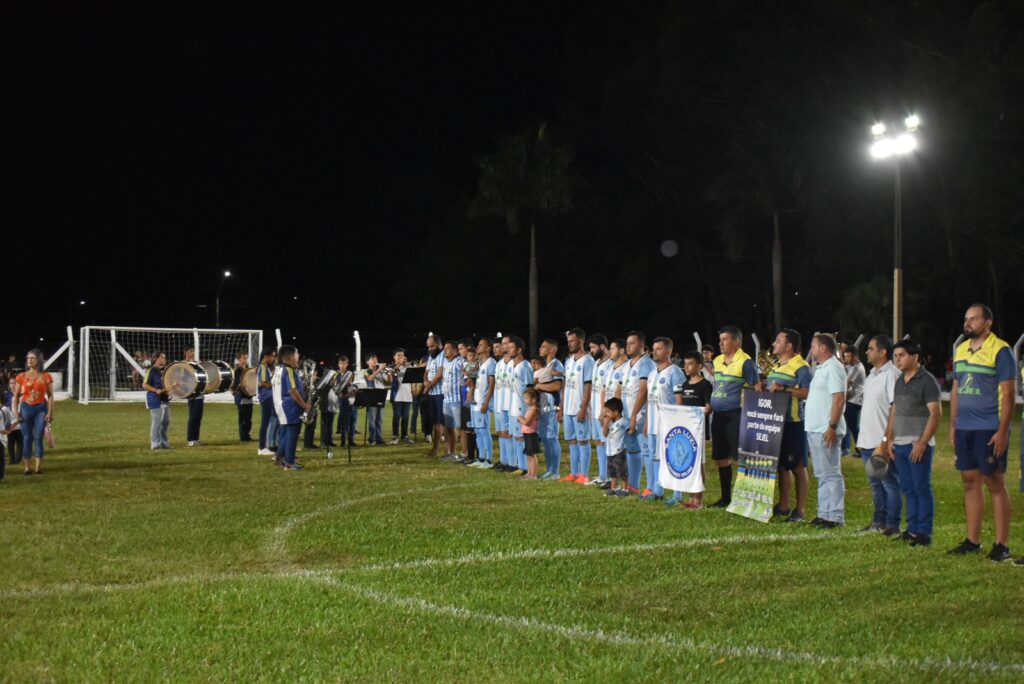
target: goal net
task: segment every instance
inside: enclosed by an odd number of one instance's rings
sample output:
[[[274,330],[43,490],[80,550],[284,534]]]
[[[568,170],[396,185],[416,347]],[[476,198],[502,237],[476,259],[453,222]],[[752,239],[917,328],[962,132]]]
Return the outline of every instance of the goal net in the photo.
[[[248,352],[251,365],[258,362],[263,338],[262,331],[255,330],[148,328],[86,326],[82,328],[80,338],[80,366],[79,399],[82,403],[115,401],[120,402],[143,401],[145,393],[142,387],[142,379],[154,353],[165,352],[169,363],[183,359],[186,348],[195,347],[195,360],[224,361],[233,367],[238,352]],[[232,402],[233,398],[230,392],[206,394],[206,401]]]

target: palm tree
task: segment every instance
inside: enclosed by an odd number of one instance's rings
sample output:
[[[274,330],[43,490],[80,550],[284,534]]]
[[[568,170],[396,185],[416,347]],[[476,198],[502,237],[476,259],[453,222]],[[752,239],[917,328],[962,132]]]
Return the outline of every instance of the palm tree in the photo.
[[[529,304],[529,333],[531,350],[537,348],[539,329],[539,312],[536,246],[536,227],[538,220],[565,214],[573,208],[573,198],[569,168],[574,156],[569,149],[555,145],[546,134],[546,123],[541,123],[535,135],[519,134],[502,138],[495,150],[477,158],[476,163],[480,170],[477,192],[466,213],[472,218],[496,216],[504,220],[510,232],[516,234],[521,226],[527,223],[530,227]]]

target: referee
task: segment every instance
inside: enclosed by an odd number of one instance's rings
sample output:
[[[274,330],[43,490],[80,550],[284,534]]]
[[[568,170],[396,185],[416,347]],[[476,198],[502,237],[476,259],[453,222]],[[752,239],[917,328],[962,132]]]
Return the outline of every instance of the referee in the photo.
[[[738,456],[742,387],[746,385],[760,388],[760,379],[757,367],[752,358],[742,350],[742,332],[738,327],[729,325],[722,328],[719,334],[720,355],[713,360],[714,380],[711,398],[712,418],[712,452],[719,471],[722,498],[711,507],[724,508],[731,504],[732,481],[732,463]]]

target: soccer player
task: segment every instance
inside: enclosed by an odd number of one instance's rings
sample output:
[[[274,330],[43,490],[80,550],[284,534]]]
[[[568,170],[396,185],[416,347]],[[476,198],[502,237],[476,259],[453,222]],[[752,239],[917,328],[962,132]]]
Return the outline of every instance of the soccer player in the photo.
[[[1010,501],[1005,482],[1008,461],[1009,431],[1014,405],[1014,379],[1016,372],[1013,356],[1008,344],[992,333],[993,315],[990,308],[982,304],[973,304],[965,313],[964,334],[967,338],[956,350],[954,358],[954,378],[950,393],[950,438],[956,452],[956,467],[960,472],[964,484],[967,536],[962,543],[950,551],[951,556],[981,552],[981,531],[984,512],[983,483],[994,501],[995,543],[987,558],[999,562],[1011,560],[1008,544],[1010,525]]]
[[[502,471],[514,470],[511,458],[512,451],[511,436],[509,428],[509,410],[511,401],[510,388],[510,378],[512,366],[509,348],[509,336],[503,336],[499,343],[499,352],[501,357],[495,364],[495,429],[498,434],[499,450],[499,465],[495,468]]]
[[[280,425],[278,456],[278,462],[286,471],[302,470],[302,466],[296,462],[295,457],[302,413],[308,408],[304,398],[304,388],[300,375],[296,371],[299,365],[300,357],[297,348],[291,345],[282,345],[278,352],[278,359],[281,364],[276,370],[272,381],[274,405]]]
[[[594,360],[584,348],[585,331],[578,327],[567,331],[566,336],[569,355],[566,360],[565,373],[566,378],[564,399],[559,415],[559,423],[564,417],[564,430],[570,456],[570,476],[564,479],[581,484],[587,484],[591,459],[590,442],[590,419],[589,412],[593,382]]]
[[[524,356],[524,343],[522,339],[516,336],[510,336],[509,341],[512,366],[510,381],[511,385],[511,397],[509,415],[509,427],[512,438],[512,448],[511,459],[516,468],[512,472],[516,475],[527,474],[527,462],[522,427],[517,419],[525,414],[526,408],[524,401],[524,394],[527,388],[534,384],[533,372],[529,363]]]
[[[721,354],[713,359],[714,381],[711,403],[713,412],[712,423],[712,441],[713,455],[718,467],[720,479],[721,497],[712,507],[725,508],[731,503],[732,482],[732,461],[738,458],[738,451],[742,387],[746,385],[760,388],[760,378],[755,362],[742,348],[743,332],[737,327],[729,325],[722,328],[719,334],[719,347]]]
[[[604,487],[608,480],[608,455],[605,438],[601,421],[601,413],[604,405],[601,398],[607,383],[607,378],[613,365],[608,348],[608,339],[600,333],[591,335],[588,341],[591,356],[594,360],[594,377],[592,385],[591,404],[591,411],[593,418],[591,425],[591,436],[593,445],[596,446],[599,472],[597,477],[591,480],[586,484]]]
[[[649,443],[644,434],[648,397],[648,379],[655,366],[645,349],[646,339],[644,333],[634,330],[627,335],[626,350],[629,360],[625,366],[623,375],[621,397],[624,407],[624,415],[629,421],[625,442],[627,453],[627,462],[629,485],[629,490],[633,493],[649,496],[651,482],[648,482],[648,488],[642,492],[639,490],[644,460],[649,449]]]
[[[778,477],[780,500],[773,510],[775,516],[781,518],[786,516],[786,522],[800,522],[805,520],[805,511],[808,489],[806,432],[803,423],[803,402],[807,397],[811,379],[809,367],[802,355],[802,338],[799,332],[786,328],[779,332],[773,343],[772,349],[779,362],[767,375],[767,389],[771,392],[784,391],[790,394],[789,406],[786,415],[782,435],[778,467]],[[794,482],[796,489],[796,507],[790,510],[790,496]]]
[[[941,411],[940,395],[938,385],[934,377],[920,365],[920,346],[912,340],[904,339],[893,345],[895,366],[902,372],[895,384],[893,401],[886,429],[887,456],[895,461],[901,489],[906,499],[907,529],[898,539],[910,542],[911,546],[930,546],[934,519],[934,495],[931,484],[932,461],[935,443],[934,435],[938,427]]]
[[[466,455],[456,453],[456,443],[460,440],[462,427],[462,387],[464,359],[458,354],[458,344],[453,341],[445,341],[443,351],[444,359],[442,367],[443,401],[443,414],[446,437],[446,455],[439,460],[446,462],[460,462]]]
[[[648,443],[648,448],[645,457],[647,488],[642,495],[642,500],[660,500],[665,492],[659,481],[660,463],[660,448],[658,428],[658,405],[682,404],[682,394],[685,378],[682,371],[671,359],[674,343],[669,337],[657,337],[651,342],[655,366],[648,377],[648,419],[644,430]]]
[[[486,337],[481,337],[477,345],[477,356],[479,367],[478,374],[475,384],[471,417],[475,431],[479,460],[472,466],[483,469],[490,469],[493,465],[493,443],[490,431],[490,413],[496,384],[495,375],[496,362],[491,353],[491,341]]]
[[[560,425],[557,415],[560,394],[563,387],[566,369],[556,355],[559,348],[557,340],[548,337],[540,344],[539,351],[543,366],[540,371],[535,372],[535,387],[540,393],[540,438],[543,442],[546,464],[546,472],[539,479],[558,479],[560,474],[561,448],[558,436]]]
[[[430,457],[437,458],[442,436],[445,429],[444,422],[443,364],[444,358],[441,351],[440,338],[435,334],[430,334],[427,339],[426,344],[428,352],[428,358],[425,372],[424,391],[428,393],[431,422],[433,426]]]

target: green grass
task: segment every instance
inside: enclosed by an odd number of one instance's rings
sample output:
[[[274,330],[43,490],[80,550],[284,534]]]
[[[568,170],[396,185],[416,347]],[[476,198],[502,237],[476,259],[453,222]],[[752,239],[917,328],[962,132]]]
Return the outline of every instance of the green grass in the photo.
[[[961,489],[948,446],[941,441],[934,479],[937,498],[935,546],[922,550],[852,532],[869,519],[870,496],[860,462],[845,458],[848,528],[822,533],[805,526],[755,523],[717,510],[689,512],[633,500],[610,500],[588,487],[528,481],[424,459],[427,446],[357,449],[351,466],[340,451],[328,462],[320,451],[305,454],[305,472],[281,472],[237,441],[233,406],[207,406],[202,449],[182,448],[186,408],[174,405],[171,452],[148,451],[148,415],[141,406],[81,406],[66,401],[57,407],[59,448],[46,456],[44,476],[23,478],[15,465],[0,489],[0,545],[5,573],[0,592],[0,681],[435,681],[584,680],[815,681],[1021,681],[1024,663],[1024,570],[974,557],[954,560],[943,553],[963,537]],[[1022,511],[1016,458],[1012,458],[1013,502]],[[1024,552],[1024,532],[1018,523],[1011,539]],[[1016,434],[1010,454],[1020,454]]]

